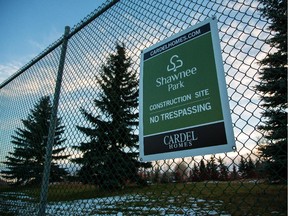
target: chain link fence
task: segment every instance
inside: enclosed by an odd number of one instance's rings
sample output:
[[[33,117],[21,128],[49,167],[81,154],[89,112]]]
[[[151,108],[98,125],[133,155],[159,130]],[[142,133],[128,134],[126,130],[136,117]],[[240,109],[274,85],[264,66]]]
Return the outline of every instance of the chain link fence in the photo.
[[[261,117],[260,96],[254,88],[259,82],[260,61],[274,49],[264,42],[273,36],[273,32],[268,30],[269,22],[261,17],[257,1],[195,1],[181,0],[177,1],[147,0],[143,1],[122,0],[118,1],[108,1],[73,28],[66,37],[68,41],[63,73],[59,103],[54,134],[51,166],[49,186],[41,185],[45,161],[45,148],[47,144],[49,123],[52,110],[60,58],[64,36],[57,41],[1,85],[0,94],[0,135],[1,139],[0,162],[1,169],[0,184],[0,215],[54,215],[242,215],[286,215],[287,191],[286,185],[268,183],[264,172],[261,171],[261,160],[258,149],[259,145],[264,142],[263,135],[256,127],[264,121]],[[126,122],[128,131],[120,130],[116,119],[121,119],[121,114],[112,115],[103,103],[106,90],[102,87],[115,77],[105,75],[105,71],[121,51],[118,45],[124,45],[127,59],[123,61],[130,71],[129,79],[139,79],[141,50],[146,48],[170,36],[213,16],[217,17],[221,48],[237,151],[228,153],[181,158],[143,163],[137,162],[138,151],[137,146],[138,132],[137,115],[140,109],[130,101],[131,107],[123,110],[129,110],[130,120]],[[99,128],[102,123],[103,142],[117,142],[120,151],[109,149],[109,154],[104,158],[103,148],[85,147],[99,142]],[[119,95],[114,90],[106,99],[111,102]],[[120,144],[127,134],[132,144]],[[134,159],[128,164],[129,156]]]

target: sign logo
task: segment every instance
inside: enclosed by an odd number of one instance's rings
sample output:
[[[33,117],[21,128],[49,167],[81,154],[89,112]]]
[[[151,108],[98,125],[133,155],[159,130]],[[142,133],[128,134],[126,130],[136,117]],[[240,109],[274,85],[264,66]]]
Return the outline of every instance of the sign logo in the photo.
[[[168,72],[172,71],[176,72],[177,68],[179,68],[183,66],[183,62],[181,59],[180,60],[178,55],[173,55],[170,59],[170,64],[167,65],[167,70]]]

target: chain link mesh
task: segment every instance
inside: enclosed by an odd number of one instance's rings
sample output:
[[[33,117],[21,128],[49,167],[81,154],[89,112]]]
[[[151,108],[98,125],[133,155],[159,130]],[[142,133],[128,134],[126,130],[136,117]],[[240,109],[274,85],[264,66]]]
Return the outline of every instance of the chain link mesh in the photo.
[[[261,17],[258,9],[259,3],[251,0],[245,1],[163,1],[147,0],[143,1],[123,0],[119,1],[108,1],[71,30],[66,56],[58,113],[65,128],[61,136],[64,142],[59,146],[65,149],[57,154],[61,159],[54,161],[61,170],[65,170],[68,174],[56,182],[50,179],[47,208],[46,215],[96,215],[100,214],[137,215],[271,215],[286,215],[286,186],[265,183],[265,173],[259,172],[261,159],[258,150],[259,145],[263,140],[263,134],[256,127],[264,121],[261,117],[260,96],[254,88],[259,82],[260,61],[274,49],[264,42],[273,36],[273,32],[268,30],[269,22]],[[139,168],[137,173],[146,184],[146,186],[127,181],[120,189],[110,188],[103,189],[97,184],[91,183],[95,177],[89,172],[85,174],[86,181],[79,180],[79,171],[82,166],[72,161],[83,156],[83,152],[76,148],[81,143],[91,141],[89,137],[79,131],[79,127],[94,127],[80,109],[90,112],[94,117],[103,115],[95,105],[95,100],[100,100],[103,90],[98,83],[109,55],[116,53],[116,44],[124,43],[127,55],[131,60],[131,71],[135,71],[138,79],[140,71],[140,55],[142,50],[170,36],[213,16],[217,17],[222,54],[237,151],[221,154],[153,161],[150,168]],[[0,88],[1,123],[0,127],[1,143],[0,161],[1,171],[9,169],[8,158],[15,149],[11,136],[15,136],[17,128],[25,129],[23,122],[44,96],[49,96],[52,102],[53,97],[61,48],[61,43],[54,48],[44,51],[41,58],[27,65],[12,79]],[[37,215],[40,190],[40,185],[10,185],[10,183],[18,183],[19,179],[6,179],[2,172],[0,179],[0,214]],[[138,135],[138,126],[131,128],[131,135]],[[137,153],[137,148],[125,148],[126,152]],[[109,136],[114,136],[109,132],[115,128],[107,128]],[[105,7],[111,3],[116,3],[111,7]],[[249,163],[253,169],[247,169]],[[131,113],[138,113],[138,108]],[[120,166],[116,163],[112,166]]]

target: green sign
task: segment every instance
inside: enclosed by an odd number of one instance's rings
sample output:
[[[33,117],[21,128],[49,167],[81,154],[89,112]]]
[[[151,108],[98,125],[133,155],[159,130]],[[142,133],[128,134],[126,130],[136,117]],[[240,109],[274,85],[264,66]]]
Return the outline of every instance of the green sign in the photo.
[[[180,157],[200,155],[232,151],[235,145],[223,67],[217,27],[217,23],[215,19],[210,19],[181,32],[144,50],[141,55],[140,96],[140,156],[142,160],[147,161]]]

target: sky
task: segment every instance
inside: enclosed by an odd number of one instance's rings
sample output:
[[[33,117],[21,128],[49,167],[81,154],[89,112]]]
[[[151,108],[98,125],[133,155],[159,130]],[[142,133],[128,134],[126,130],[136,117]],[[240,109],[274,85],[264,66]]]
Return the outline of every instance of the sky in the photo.
[[[106,0],[24,0],[0,0],[0,84],[24,65],[30,61],[63,35],[65,26],[70,26],[71,28],[104,3]]]

